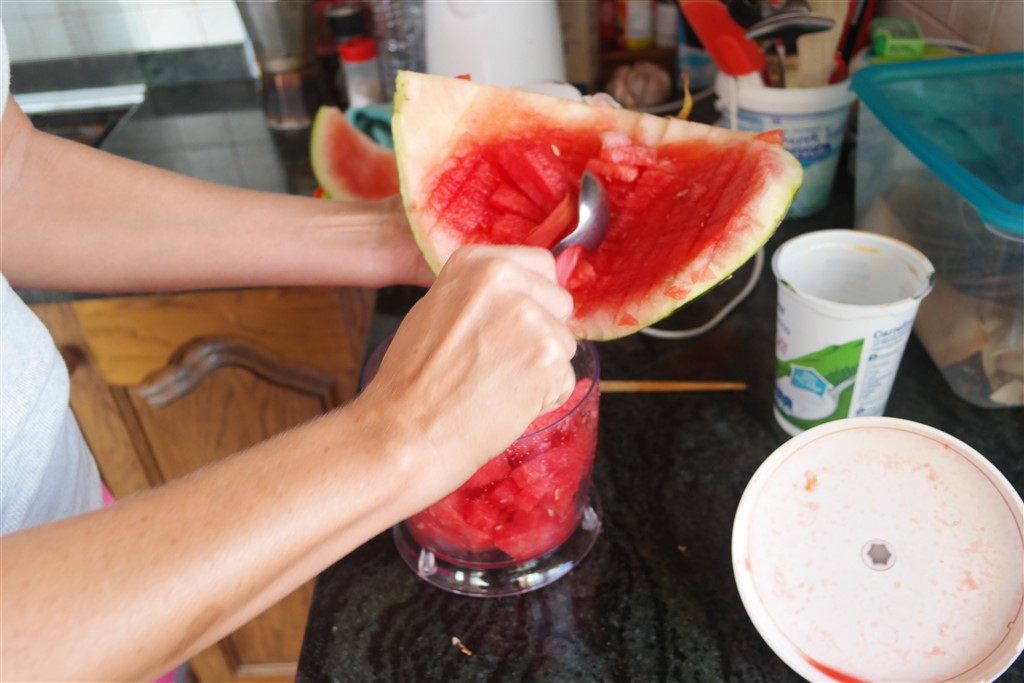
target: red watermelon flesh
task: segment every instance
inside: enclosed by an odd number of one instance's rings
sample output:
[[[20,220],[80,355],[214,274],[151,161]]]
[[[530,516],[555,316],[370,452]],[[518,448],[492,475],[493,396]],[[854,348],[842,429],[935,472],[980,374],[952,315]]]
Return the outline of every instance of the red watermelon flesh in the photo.
[[[570,324],[579,337],[598,340],[621,337],[656,322],[726,278],[755,253],[781,222],[802,179],[801,165],[775,139],[631,111],[605,108],[458,79],[400,72],[392,124],[403,197],[412,230],[427,262],[436,273],[455,249],[468,243],[535,244],[550,247],[573,226],[582,171],[590,168],[606,186],[611,216],[605,240],[594,252],[579,253],[563,277],[576,305]],[[572,207],[572,220],[545,224],[565,203]]]
[[[393,196],[399,192],[398,174],[394,152],[378,144],[353,125],[338,108],[324,106],[318,110],[311,132],[310,150],[312,171],[320,186],[329,198],[375,200]]]
[[[482,467],[456,491],[410,519],[407,526],[415,539],[443,559],[466,566],[495,567],[514,565],[549,552],[566,540],[578,527],[585,506],[596,444],[598,411],[598,389],[590,379],[580,379],[571,396],[559,409],[538,418],[527,429],[524,437]]]

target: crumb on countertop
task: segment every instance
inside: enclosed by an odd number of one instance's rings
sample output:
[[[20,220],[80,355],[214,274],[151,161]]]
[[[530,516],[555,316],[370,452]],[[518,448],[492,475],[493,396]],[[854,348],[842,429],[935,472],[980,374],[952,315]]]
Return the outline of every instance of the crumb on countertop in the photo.
[[[462,653],[467,656],[472,656],[473,654],[471,650],[456,636],[452,636],[451,641],[453,645],[457,646]]]

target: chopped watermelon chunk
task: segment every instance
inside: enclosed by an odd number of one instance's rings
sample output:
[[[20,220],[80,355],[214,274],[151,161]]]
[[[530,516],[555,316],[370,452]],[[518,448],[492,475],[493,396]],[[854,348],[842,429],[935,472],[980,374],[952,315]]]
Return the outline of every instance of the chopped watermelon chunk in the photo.
[[[571,196],[566,195],[545,219],[522,239],[522,244],[529,246],[538,246],[548,248],[554,246],[558,239],[572,227],[576,219],[576,202]]]
[[[478,470],[463,486],[464,489],[483,488],[497,481],[505,478],[509,473],[511,469],[507,456],[503,453],[491,460]]]
[[[486,498],[478,498],[466,503],[462,512],[466,523],[477,529],[489,532],[504,521],[508,515],[503,509],[492,505]]]
[[[570,397],[558,408],[537,418],[530,424],[525,432],[527,434],[533,434],[553,424],[564,417],[584,400],[591,388],[593,382],[588,378],[583,378],[578,380]]]
[[[458,222],[470,231],[477,230],[491,221],[491,211],[488,206],[487,199],[493,193],[493,188],[500,180],[500,172],[495,166],[482,159],[474,168],[472,174],[466,178],[457,195],[452,198],[445,210],[447,215]]]
[[[552,550],[565,541],[574,531],[577,520],[572,520],[572,524],[556,524],[546,508],[536,507],[531,512],[522,514],[516,521],[505,526],[495,536],[495,545],[501,550],[517,561],[524,561],[544,554]]]
[[[654,164],[657,160],[657,151],[653,148],[643,145],[631,144],[604,148],[600,158],[613,164],[619,164],[633,166],[649,166]]]
[[[541,147],[529,146],[525,148],[512,144],[506,144],[497,148],[495,154],[501,167],[505,169],[512,182],[519,190],[542,208],[546,212],[551,211],[571,189],[566,177],[568,174],[564,164],[551,150]]]
[[[585,250],[583,246],[579,245],[574,245],[567,248],[556,257],[556,279],[558,283],[564,287],[567,286]]]
[[[580,379],[566,404],[532,423],[525,436],[504,452],[481,467],[462,487],[412,518],[407,526],[416,540],[442,557],[476,566],[517,563],[548,552],[568,538],[578,526],[587,497],[585,493],[595,452],[598,392],[592,390],[592,379]]]
[[[531,485],[545,477],[549,473],[547,462],[545,458],[539,456],[530,460],[514,469],[511,475],[514,482],[522,489],[529,489]]]
[[[755,139],[761,140],[767,142],[781,146],[784,144],[784,132],[779,129],[761,132],[755,136]]]
[[[597,276],[595,268],[585,256],[581,255],[565,284],[568,289],[577,289],[595,280]]]
[[[639,169],[637,166],[622,164],[618,164],[604,159],[594,158],[587,161],[587,168],[604,180],[625,183],[633,183],[639,176]]]
[[[508,183],[502,182],[494,191],[488,200],[489,204],[498,211],[507,212],[537,223],[545,218],[544,211],[534,202],[530,198]]]
[[[490,499],[492,505],[502,508],[509,506],[514,502],[520,489],[511,479],[504,479],[496,484],[487,495]]]
[[[500,244],[519,244],[525,235],[536,229],[537,225],[535,222],[515,214],[506,214],[499,217],[491,226],[491,232],[495,241]]]

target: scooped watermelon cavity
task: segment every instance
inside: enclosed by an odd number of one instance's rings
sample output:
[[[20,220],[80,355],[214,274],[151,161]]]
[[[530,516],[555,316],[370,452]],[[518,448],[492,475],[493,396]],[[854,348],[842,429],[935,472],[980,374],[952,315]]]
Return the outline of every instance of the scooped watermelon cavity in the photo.
[[[454,78],[399,72],[392,125],[403,198],[412,231],[428,264],[436,273],[455,249],[469,243],[524,244],[567,198],[575,208],[583,170],[592,169],[606,186],[611,217],[604,242],[593,252],[582,253],[564,278],[576,304],[570,324],[579,337],[597,340],[617,338],[652,324],[719,283],[755,254],[782,220],[802,179],[801,164],[774,139],[759,139],[753,134],[625,110],[606,108]],[[551,247],[561,235],[549,230],[532,242]]]
[[[395,195],[399,190],[398,174],[394,152],[376,143],[352,124],[338,108],[325,106],[319,109],[312,127],[310,145],[311,166],[315,177],[320,185],[330,198],[375,200]]]

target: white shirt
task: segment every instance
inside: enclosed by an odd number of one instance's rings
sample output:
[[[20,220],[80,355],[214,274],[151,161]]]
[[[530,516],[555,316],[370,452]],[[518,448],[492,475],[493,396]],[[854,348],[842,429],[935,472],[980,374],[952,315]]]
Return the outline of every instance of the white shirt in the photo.
[[[0,534],[101,507],[102,499],[98,470],[69,406],[69,378],[65,364],[46,328],[13,290],[0,272]],[[6,108],[10,78],[6,36],[0,22],[0,117]],[[3,218],[0,212],[0,231]]]

